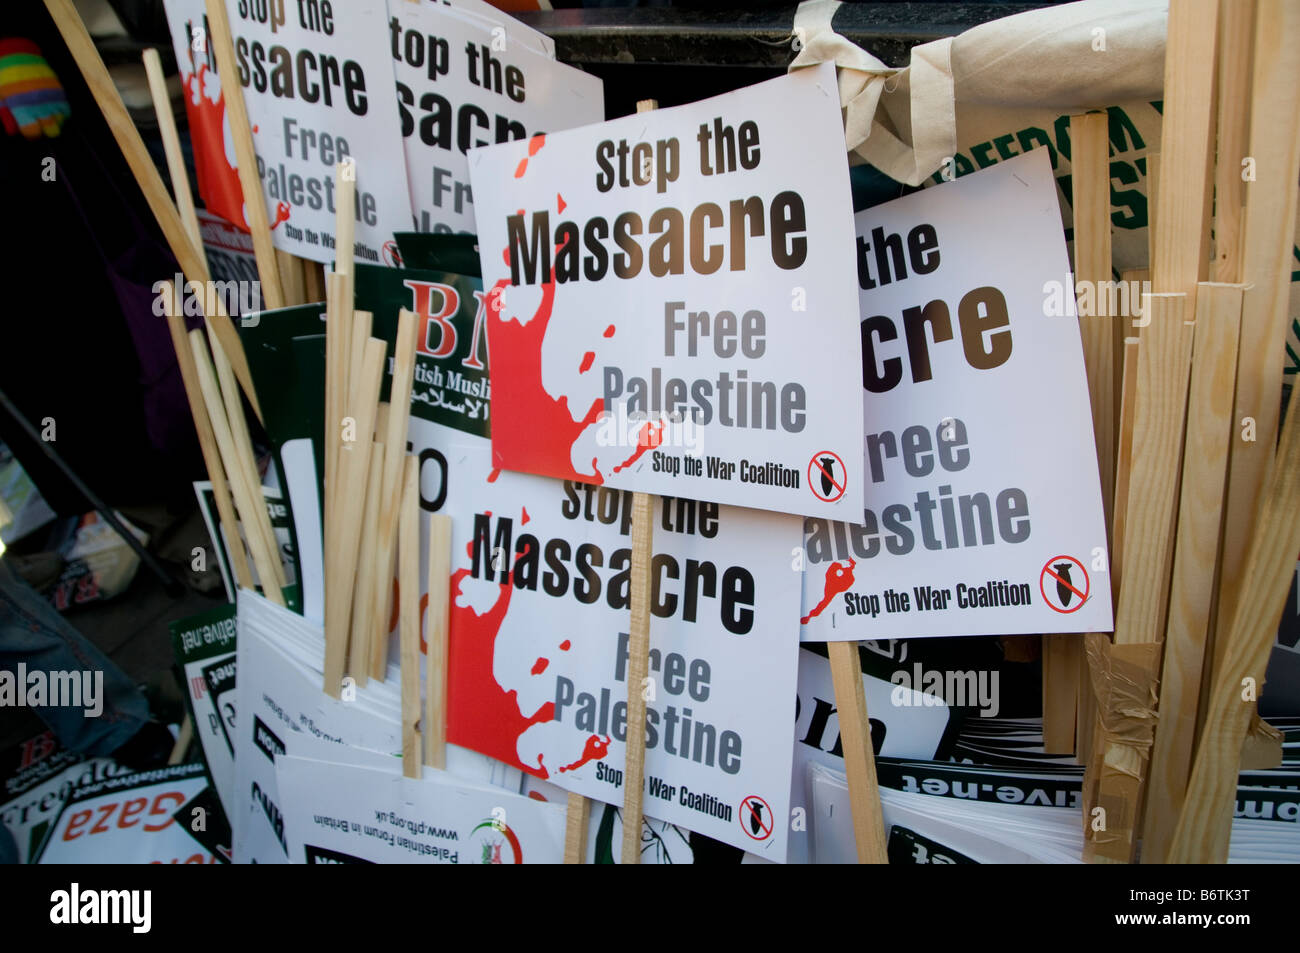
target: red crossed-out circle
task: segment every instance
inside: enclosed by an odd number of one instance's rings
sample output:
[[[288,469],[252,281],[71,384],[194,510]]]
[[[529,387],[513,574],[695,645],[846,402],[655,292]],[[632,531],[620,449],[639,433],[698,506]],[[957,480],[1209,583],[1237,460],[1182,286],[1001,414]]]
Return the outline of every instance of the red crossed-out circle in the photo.
[[[810,460],[807,470],[808,485],[810,490],[819,500],[830,503],[834,503],[844,496],[847,485],[847,470],[841,458],[832,451],[826,450],[817,452]],[[830,457],[839,465],[840,477],[837,481],[834,476],[827,473],[819,459],[823,457]],[[823,475],[829,479],[836,491],[834,494],[824,495],[820,492],[820,479]]]
[[[746,835],[755,840],[760,841],[765,840],[771,836],[774,824],[774,818],[771,808],[765,800],[756,795],[749,795],[743,799],[740,805],[739,822]],[[754,834],[750,823],[753,812],[751,804],[759,808],[759,819],[760,833]]]
[[[1063,614],[1073,613],[1086,604],[1090,590],[1090,580],[1086,569],[1078,559],[1067,555],[1059,555],[1053,557],[1046,562],[1040,573],[1040,592],[1046,604],[1053,610]],[[1046,581],[1049,576],[1056,582],[1064,585],[1079,597],[1079,602],[1071,607],[1058,606],[1046,593]],[[1083,577],[1083,587],[1082,591],[1076,586],[1077,580],[1067,581],[1053,571],[1053,564],[1062,561],[1066,561],[1078,567]]]

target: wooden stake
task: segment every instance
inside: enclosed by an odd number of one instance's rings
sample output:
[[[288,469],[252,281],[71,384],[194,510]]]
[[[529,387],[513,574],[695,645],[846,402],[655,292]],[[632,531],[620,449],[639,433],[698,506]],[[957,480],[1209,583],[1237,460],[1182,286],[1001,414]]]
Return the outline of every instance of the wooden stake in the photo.
[[[402,471],[402,459],[408,431],[418,329],[418,316],[406,309],[401,309],[399,316],[390,391],[389,411],[385,441],[389,449],[385,458],[379,529],[376,544],[376,567],[385,583],[373,591],[373,628],[369,636],[370,651],[369,660],[371,677],[381,680],[385,679],[387,666],[389,605],[391,587],[387,581],[391,579],[396,540],[398,512],[396,502]]]
[[[304,273],[304,290],[305,300],[310,303],[325,301],[325,282],[322,267],[319,263],[304,258],[299,260]]]
[[[361,525],[365,498],[365,483],[369,468],[369,449],[385,355],[386,346],[382,340],[372,338],[367,341],[359,380],[355,389],[352,417],[358,439],[343,445],[338,466],[339,485],[334,523],[326,538],[325,637],[324,691],[333,697],[339,697],[346,658],[352,606],[353,582],[357,567]]]
[[[299,258],[281,249],[276,249],[276,261],[280,277],[285,306],[290,307],[300,305],[306,302],[303,273]]]
[[[425,751],[425,763],[440,770],[446,769],[446,726],[449,629],[452,521],[446,514],[429,514],[429,545],[427,582],[428,604],[425,637],[427,649],[426,682],[426,715],[422,732]]]
[[[419,659],[420,626],[419,545],[419,465],[416,456],[406,456],[402,486],[399,553],[400,579],[400,651],[403,772],[406,777],[419,778],[422,774],[421,740],[418,725],[421,710]]]
[[[1108,120],[1106,112],[1071,116],[1070,129],[1073,194],[1075,279],[1092,287],[1093,314],[1078,317],[1084,355],[1098,464],[1105,525],[1109,529],[1113,510],[1114,448],[1114,324],[1122,317],[1108,314],[1101,291],[1111,280],[1111,222]],[[1076,726],[1080,716],[1091,709],[1083,677],[1082,633],[1043,637],[1043,736],[1047,752],[1073,752],[1076,747]],[[1103,540],[1109,553],[1110,541]]]
[[[1242,749],[1286,600],[1300,542],[1300,414],[1293,403],[1289,410],[1247,555],[1238,607],[1224,645],[1224,662],[1215,677],[1204,730],[1168,858],[1171,863],[1225,863],[1227,858]]]
[[[144,197],[185,277],[190,281],[202,281],[207,268],[201,249],[193,244],[130,115],[127,111],[101,57],[70,0],[45,0],[47,8],[70,51]],[[259,418],[261,414],[251,376],[239,338],[228,316],[221,312],[208,316],[232,361],[236,374]],[[177,353],[190,350],[187,345],[181,344]],[[184,375],[186,359],[178,357]]]
[[[278,552],[268,549],[266,538],[250,529],[265,512],[265,500],[258,487],[250,486],[247,475],[241,467],[233,467],[229,472],[237,508],[247,533],[249,546],[258,576],[263,585],[263,593],[268,600],[283,607],[285,603],[281,592],[273,583],[276,574],[271,564],[278,559]],[[189,332],[190,343],[200,385],[207,405],[212,408],[220,408],[221,401],[212,367],[209,362],[202,334],[197,330]],[[233,460],[237,452],[225,415],[214,411],[210,417],[221,456],[225,460]]]
[[[1142,863],[1164,863],[1184,797],[1193,748],[1203,657],[1215,571],[1231,421],[1242,296],[1241,285],[1203,283],[1198,291],[1197,318],[1182,469],[1182,484],[1158,720],[1152,754],[1143,839]]]
[[[1219,0],[1218,88],[1217,93],[1217,162],[1215,179],[1214,255],[1210,273],[1213,281],[1230,283],[1242,281],[1242,229],[1246,196],[1246,184],[1242,176],[1242,161],[1247,155],[1251,107],[1251,74],[1256,0]]]
[[[203,245],[177,129],[160,57],[156,49],[150,48],[144,51],[142,58],[159,127],[176,207],[182,223],[185,227],[195,249],[202,250]]]
[[[346,414],[348,350],[351,344],[350,332],[352,308],[351,300],[346,297],[347,283],[343,275],[331,274],[327,278],[325,408],[325,473],[323,506],[326,516],[327,535],[332,522],[333,500],[337,490],[337,469],[341,439],[342,420]]]
[[[371,621],[369,609],[373,602],[372,593],[374,584],[383,582],[377,576],[374,557],[382,482],[382,473],[385,445],[376,439],[372,444],[366,490],[366,496],[358,571],[354,592],[354,609],[350,634],[347,670],[361,687],[367,685],[369,650],[368,633]]]
[[[631,617],[627,684],[628,693],[624,808],[621,864],[638,864],[640,860],[640,838],[644,777],[646,700],[645,692],[648,673],[652,545],[652,508],[656,497],[636,491],[633,495],[632,512],[630,586]]]
[[[846,771],[857,853],[858,863],[887,864],[888,860],[869,720],[867,711],[857,642],[837,641],[827,643]]]
[[[1254,49],[1249,156],[1255,161],[1255,181],[1247,183],[1242,283],[1255,286],[1244,295],[1227,493],[1216,630],[1226,633],[1235,614],[1238,594],[1246,583],[1245,558],[1262,492],[1268,481],[1278,423],[1283,375],[1282,354],[1289,321],[1290,268],[1297,208],[1297,169],[1300,165],[1300,98],[1296,97],[1295,80],[1300,73],[1300,6],[1284,0],[1258,0]],[[1216,638],[1214,656],[1216,669],[1224,657],[1225,649]],[[1254,439],[1246,439],[1248,426]]]
[[[632,547],[630,573],[630,604],[631,616],[627,685],[628,694],[626,744],[625,789],[621,864],[639,864],[644,776],[646,703],[645,691],[649,662],[649,637],[651,582],[653,495],[638,492],[633,494],[632,525]],[[642,100],[637,103],[637,113],[657,110],[657,100]]]
[[[1045,753],[1072,754],[1076,747],[1076,710],[1080,702],[1080,669],[1083,664],[1079,634],[1045,634],[1042,638],[1042,675],[1041,679],[1043,715],[1042,728]]]
[[[1173,547],[1170,530],[1175,515],[1187,385],[1187,350],[1185,343],[1186,296],[1153,293],[1144,305],[1151,322],[1143,331],[1138,356],[1137,399],[1133,426],[1131,475],[1126,506],[1123,565],[1124,583],[1120,590],[1115,629],[1115,663],[1124,665],[1123,675],[1114,679],[1116,693],[1100,716],[1102,724],[1111,726],[1104,751],[1093,752],[1090,769],[1096,761],[1097,797],[1085,807],[1102,806],[1107,814],[1105,831],[1088,831],[1085,859],[1131,862],[1155,711],[1155,686],[1159,673],[1159,643],[1162,639]]]
[[[1196,285],[1208,276],[1207,238],[1210,219],[1207,198],[1213,164],[1214,70],[1208,65],[1215,63],[1218,0],[1182,0],[1170,5],[1165,59],[1161,159],[1157,206],[1159,223],[1151,269],[1154,292],[1187,294],[1185,320],[1193,318]]]
[[[244,213],[253,243],[263,299],[269,311],[285,307],[285,297],[281,286],[279,269],[271,233],[250,123],[242,93],[225,0],[205,0],[208,23],[208,35],[217,64],[226,109],[225,116],[233,143],[244,202]]]
[[[570,792],[567,799],[564,864],[581,864],[585,862],[587,831],[590,813],[590,801],[582,795]]]

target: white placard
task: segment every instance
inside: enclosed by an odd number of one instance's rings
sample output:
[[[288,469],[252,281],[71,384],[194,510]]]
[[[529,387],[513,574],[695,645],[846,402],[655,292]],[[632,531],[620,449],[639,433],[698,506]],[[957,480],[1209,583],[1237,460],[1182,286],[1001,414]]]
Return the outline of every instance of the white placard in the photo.
[[[388,15],[385,0],[360,0],[315,4],[225,0],[235,49],[237,71],[249,117],[275,248],[315,261],[331,262],[335,259],[335,165],[350,157],[355,160],[356,194],[355,259],[379,264],[394,232],[410,228],[410,204],[404,174],[395,174],[395,162],[403,151],[390,48]]]
[[[378,766],[338,763],[288,756],[277,760],[278,787],[285,802],[294,806],[286,816],[285,832],[291,863],[445,863],[460,864],[561,863],[564,851],[565,807],[500,790],[462,783],[446,773],[425,768],[422,779],[403,778],[398,762],[387,770]]]
[[[604,119],[603,87],[600,79],[538,52],[533,31],[497,11],[496,21],[470,16],[440,5],[397,0],[390,3],[391,48],[404,140],[412,209],[417,232],[475,232],[473,199],[466,152],[473,148],[597,122]]]
[[[482,440],[446,448],[450,474],[444,509],[453,516],[447,738],[590,798],[621,806],[624,799],[631,516],[632,493],[494,470]],[[799,573],[790,566],[802,522],[797,517],[662,497],[654,508],[649,680],[640,689],[647,700],[645,814],[781,861],[785,856],[790,776],[789,744],[793,744]]]
[[[1112,621],[1107,545],[1087,384],[1077,317],[1054,313],[1054,295],[1073,295],[1055,188],[1046,150],[1039,149],[988,169],[857,214],[858,273],[861,290],[867,496],[862,525],[807,521],[803,639],[815,641],[964,635],[1111,631]]]
[[[470,152],[491,357],[494,461],[505,469],[779,511],[841,517],[861,510],[861,368],[848,177],[834,69],[824,65],[696,103],[513,143],[485,147]]]

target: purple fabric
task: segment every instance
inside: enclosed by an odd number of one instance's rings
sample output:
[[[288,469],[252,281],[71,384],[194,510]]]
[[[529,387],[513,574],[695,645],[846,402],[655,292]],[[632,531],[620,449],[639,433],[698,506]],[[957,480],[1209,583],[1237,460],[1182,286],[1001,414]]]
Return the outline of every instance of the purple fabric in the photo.
[[[88,219],[63,166],[58,167],[58,178],[64,183],[96,245],[130,333],[139,364],[139,381],[147,434],[152,445],[163,454],[180,456],[191,450],[196,440],[187,400],[166,317],[154,314],[154,284],[161,279],[170,282],[180,269],[170,251],[153,237],[111,179],[104,174],[102,188],[117,196],[124,212],[116,224],[111,247],[106,247],[106,229]]]

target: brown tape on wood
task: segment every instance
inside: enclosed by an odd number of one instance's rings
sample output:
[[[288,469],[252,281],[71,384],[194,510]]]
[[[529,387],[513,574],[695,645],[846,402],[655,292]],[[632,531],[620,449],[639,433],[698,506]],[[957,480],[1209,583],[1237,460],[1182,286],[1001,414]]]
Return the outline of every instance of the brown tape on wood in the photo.
[[[1112,644],[1100,639],[1085,642],[1098,710],[1100,744],[1088,766],[1083,789],[1084,802],[1085,861],[1129,863],[1133,854],[1131,819],[1137,818],[1143,781],[1147,768],[1157,720],[1157,693],[1161,656],[1161,643]]]
[[[1150,642],[1109,644],[1094,640],[1086,644],[1104,740],[1108,745],[1119,744],[1149,750],[1154,738],[1157,698],[1156,688],[1158,683],[1162,644]]]

